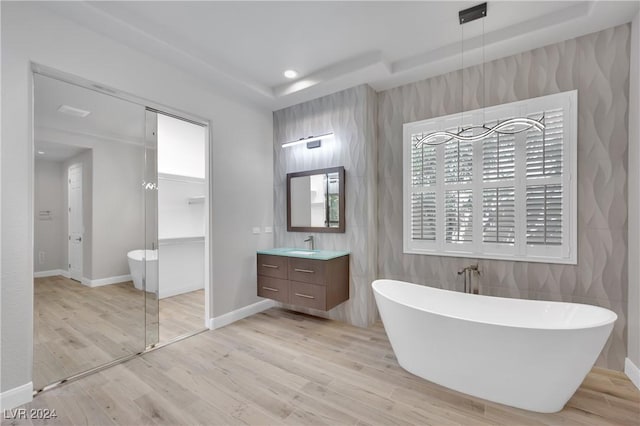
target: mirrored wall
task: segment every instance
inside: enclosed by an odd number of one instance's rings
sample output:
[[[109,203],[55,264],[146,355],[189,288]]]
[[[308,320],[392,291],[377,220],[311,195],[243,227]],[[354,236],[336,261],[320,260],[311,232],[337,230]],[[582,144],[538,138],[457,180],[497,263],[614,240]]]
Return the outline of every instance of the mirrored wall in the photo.
[[[201,331],[206,328],[205,300],[209,296],[205,285],[209,263],[206,258],[209,189],[207,178],[208,127],[204,124],[159,111],[118,93],[72,77],[55,78],[34,72],[34,363],[33,386],[37,391],[67,379],[128,358],[154,346]]]
[[[158,324],[158,300],[143,289],[151,287],[155,265],[147,264],[144,249],[153,244],[155,223],[147,219],[157,216],[157,192],[153,186],[155,171],[154,147],[145,139],[145,108],[140,105],[39,74],[34,74],[34,372],[33,383],[36,390],[61,380],[140,352],[157,341],[158,333],[146,324]]]

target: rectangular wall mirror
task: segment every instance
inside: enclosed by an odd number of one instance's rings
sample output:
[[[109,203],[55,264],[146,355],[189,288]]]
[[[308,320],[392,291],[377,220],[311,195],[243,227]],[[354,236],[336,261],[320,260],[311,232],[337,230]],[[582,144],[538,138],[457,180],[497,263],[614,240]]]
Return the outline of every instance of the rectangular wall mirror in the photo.
[[[287,174],[287,231],[292,232],[326,232],[345,233],[345,172],[344,167],[328,168]]]

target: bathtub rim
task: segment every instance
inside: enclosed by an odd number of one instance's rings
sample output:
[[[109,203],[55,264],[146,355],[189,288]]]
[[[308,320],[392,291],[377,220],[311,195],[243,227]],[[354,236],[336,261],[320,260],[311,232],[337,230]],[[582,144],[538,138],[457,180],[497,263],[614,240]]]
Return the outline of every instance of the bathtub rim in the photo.
[[[142,262],[144,261],[149,262],[158,261],[158,255],[157,250],[141,249],[134,249],[127,252],[127,258],[133,261],[138,262]],[[145,258],[143,253],[147,252],[149,256],[148,258]]]
[[[371,286],[374,293],[391,301],[428,314],[435,315],[461,321],[465,321],[477,324],[528,330],[560,331],[571,330],[584,330],[613,325],[618,318],[617,314],[608,308],[582,303],[541,300],[523,299],[483,295],[479,294],[470,294],[412,283],[405,281],[390,279],[377,279],[372,282]],[[609,316],[607,319],[596,323],[584,324],[578,324],[571,326],[561,325],[557,324],[552,326],[536,326],[506,323],[497,321],[490,321],[464,316],[453,315],[426,309],[413,303],[404,303],[397,300],[381,291],[378,284],[377,283],[389,282],[426,288],[430,291],[434,291],[456,293],[458,297],[464,297],[468,298],[477,297],[481,297],[493,300],[499,300],[499,303],[504,303],[505,299],[515,303],[536,304],[542,303],[556,305],[561,305],[584,306],[590,309],[602,311]]]

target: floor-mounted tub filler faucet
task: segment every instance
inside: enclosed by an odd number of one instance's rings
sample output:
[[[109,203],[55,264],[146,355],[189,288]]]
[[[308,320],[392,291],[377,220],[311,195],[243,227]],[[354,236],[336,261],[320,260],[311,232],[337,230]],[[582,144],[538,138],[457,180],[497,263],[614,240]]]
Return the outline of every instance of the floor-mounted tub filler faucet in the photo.
[[[464,274],[464,292],[472,294],[479,294],[479,286],[474,287],[473,282],[472,276],[476,276],[479,277],[481,273],[479,269],[479,265],[477,263],[474,265],[470,265],[466,267],[459,271],[458,270],[458,275]]]
[[[314,244],[314,237],[311,235],[309,235],[307,239],[304,240],[304,242],[310,242],[310,249],[313,250],[315,249]]]

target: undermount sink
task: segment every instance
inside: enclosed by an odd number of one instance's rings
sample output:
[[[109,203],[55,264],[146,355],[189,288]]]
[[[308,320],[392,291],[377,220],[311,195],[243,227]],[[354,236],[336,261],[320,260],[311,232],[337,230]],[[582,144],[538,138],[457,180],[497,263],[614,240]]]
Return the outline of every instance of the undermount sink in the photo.
[[[307,250],[292,250],[288,252],[289,254],[298,255],[313,255],[317,253],[318,252]]]

